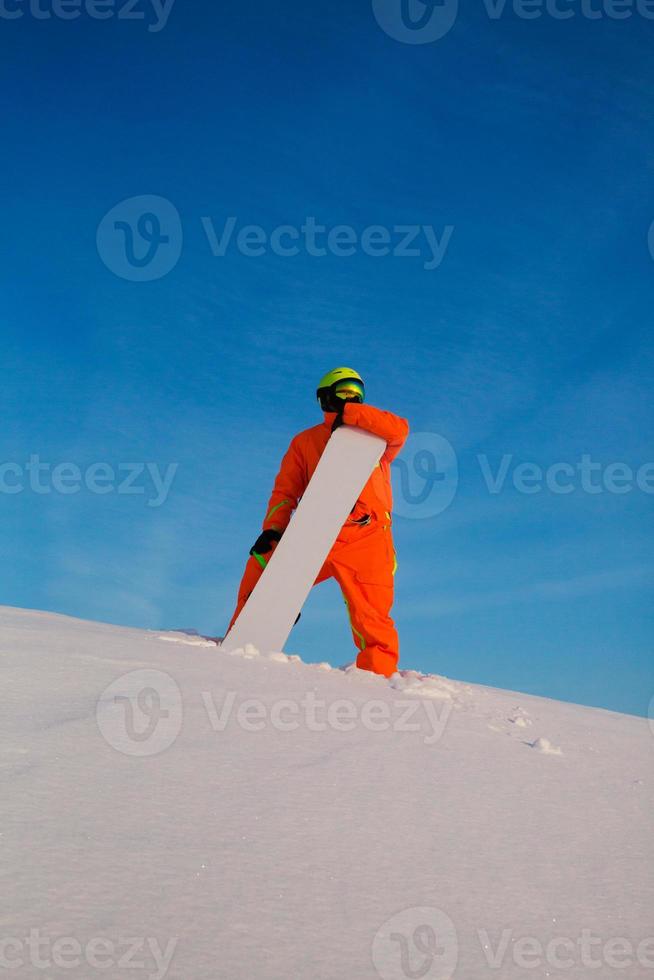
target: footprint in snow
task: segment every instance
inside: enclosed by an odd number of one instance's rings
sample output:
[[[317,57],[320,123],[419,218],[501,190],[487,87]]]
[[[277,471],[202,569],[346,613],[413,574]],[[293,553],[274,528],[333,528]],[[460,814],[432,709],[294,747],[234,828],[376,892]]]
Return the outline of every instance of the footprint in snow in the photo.
[[[487,726],[489,730],[506,734],[512,736],[515,728],[522,729],[530,727],[533,723],[529,715],[525,710],[518,706],[511,710],[508,715],[490,717]],[[512,727],[507,728],[507,724]]]
[[[561,748],[554,746],[547,738],[539,737],[532,742],[526,742],[525,744],[543,754],[550,755],[562,756],[563,752]]]
[[[532,725],[532,721],[527,712],[523,709],[518,707],[509,715],[508,719],[509,723],[519,728],[525,728]]]

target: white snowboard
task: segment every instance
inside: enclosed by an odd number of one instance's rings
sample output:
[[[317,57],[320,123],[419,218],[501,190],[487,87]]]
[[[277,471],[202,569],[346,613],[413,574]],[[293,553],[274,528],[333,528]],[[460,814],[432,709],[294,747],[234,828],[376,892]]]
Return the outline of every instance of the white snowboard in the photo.
[[[262,652],[282,651],[303,604],[339,532],[386,447],[384,440],[357,427],[342,425],[331,436],[291,521],[262,575],[232,628],[220,644],[222,649],[230,651],[252,644]]]

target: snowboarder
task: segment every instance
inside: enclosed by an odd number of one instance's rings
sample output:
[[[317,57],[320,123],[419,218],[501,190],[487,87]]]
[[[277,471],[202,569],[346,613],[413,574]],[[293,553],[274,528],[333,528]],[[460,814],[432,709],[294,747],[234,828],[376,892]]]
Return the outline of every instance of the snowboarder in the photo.
[[[367,430],[384,439],[387,447],[340,532],[316,580],[315,585],[333,576],[341,588],[348,612],[355,645],[358,649],[357,666],[389,677],[396,671],[399,655],[398,635],[390,615],[393,599],[394,576],[397,565],[391,534],[392,493],[390,464],[400,451],[409,431],[407,420],[365,404],[364,381],[355,370],[339,367],[327,373],[320,381],[316,394],[325,417],[322,423],[301,432],[292,439],[277,475],[261,533],[252,547],[239,589],[236,609],[230,623],[231,628],[267,564],[268,558],[282,535],[308,484],[331,434],[339,425],[348,424]]]

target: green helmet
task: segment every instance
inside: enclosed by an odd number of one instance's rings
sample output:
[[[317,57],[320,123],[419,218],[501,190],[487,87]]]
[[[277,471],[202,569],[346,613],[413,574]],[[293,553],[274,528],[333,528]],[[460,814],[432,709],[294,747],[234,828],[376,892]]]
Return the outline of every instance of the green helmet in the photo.
[[[328,372],[320,381],[317,388],[317,397],[323,411],[338,411],[344,399],[351,399],[362,403],[365,399],[365,389],[362,377],[354,370],[348,367],[338,367]]]

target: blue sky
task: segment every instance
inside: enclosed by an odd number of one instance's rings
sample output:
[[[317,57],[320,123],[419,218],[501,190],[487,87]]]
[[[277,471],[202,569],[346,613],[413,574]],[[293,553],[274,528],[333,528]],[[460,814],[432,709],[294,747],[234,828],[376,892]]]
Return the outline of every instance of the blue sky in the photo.
[[[647,237],[654,218],[652,104],[654,22],[634,10],[629,18],[523,18],[509,7],[493,19],[482,3],[464,5],[447,34],[429,44],[404,43],[380,27],[371,3],[271,4],[176,3],[159,31],[151,7],[141,0],[143,19],[39,18],[25,6],[19,19],[0,19],[3,118],[2,207],[3,382],[0,451],[5,486],[14,486],[30,456],[50,465],[72,463],[84,475],[93,464],[177,466],[161,507],[146,472],[134,480],[144,493],[36,492],[25,475],[20,493],[4,493],[0,602],[145,627],[187,627],[218,634],[228,621],[247,550],[256,536],[280,457],[294,432],[319,420],[313,394],[318,377],[338,363],[352,364],[366,377],[369,401],[408,417],[419,449],[435,434],[451,444],[459,466],[456,493],[447,509],[418,517],[404,500],[394,523],[399,562],[395,613],[402,639],[401,666],[645,715],[654,689],[651,532],[653,495],[632,482],[628,493],[587,493],[576,473],[572,493],[523,493],[514,484],[515,465],[578,464],[585,454],[601,469],[623,462],[635,471],[654,459],[651,400],[654,263]],[[229,216],[270,236],[282,224],[299,230],[310,216],[329,229],[345,224],[357,238],[353,255],[313,255],[301,237],[298,255],[245,255],[232,238],[223,256],[212,254],[207,227],[219,237]],[[308,659],[345,663],[353,652],[339,593],[330,582],[313,592],[288,647]],[[159,253],[172,268],[147,282],[124,277],[126,232],[111,238],[102,219],[115,207],[128,225],[144,196],[170,202],[149,234],[169,237]],[[419,255],[367,255],[360,238],[371,225],[384,228],[394,250],[399,226],[428,227],[446,247],[435,269],[424,232],[415,237]],[[494,473],[509,456],[502,490],[490,493],[483,473]],[[393,18],[395,0],[377,0],[376,13]],[[417,494],[422,487],[411,452],[405,459]]]

